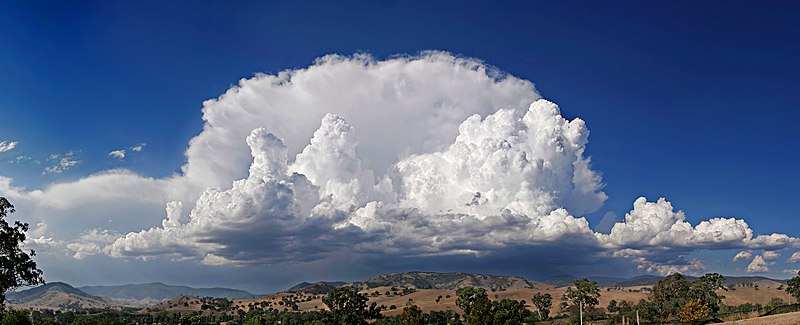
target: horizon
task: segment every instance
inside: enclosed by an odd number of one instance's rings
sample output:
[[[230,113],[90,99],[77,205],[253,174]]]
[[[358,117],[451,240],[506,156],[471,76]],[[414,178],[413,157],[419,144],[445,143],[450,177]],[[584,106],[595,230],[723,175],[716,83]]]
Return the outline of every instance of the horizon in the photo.
[[[0,129],[0,191],[18,210],[6,218],[30,223],[25,249],[35,249],[46,280],[78,286],[154,283],[274,292],[304,281],[347,281],[417,269],[427,272],[501,273],[536,280],[564,275],[630,277],[673,273],[790,278],[800,270],[800,228],[791,205],[800,177],[793,172],[800,132],[794,92],[800,87],[800,44],[792,41],[799,30],[800,5],[793,3],[517,3],[507,4],[417,3],[263,4],[108,3],[91,1],[77,4],[52,2],[0,4]]]

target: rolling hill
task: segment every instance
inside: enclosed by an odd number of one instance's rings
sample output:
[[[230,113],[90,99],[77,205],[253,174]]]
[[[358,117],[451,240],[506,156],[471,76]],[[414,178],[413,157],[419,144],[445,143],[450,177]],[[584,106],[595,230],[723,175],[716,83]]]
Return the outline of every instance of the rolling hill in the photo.
[[[79,289],[73,287],[68,284],[60,282],[54,282],[23,291],[6,293],[6,297],[9,303],[16,308],[48,309],[69,310],[96,309],[121,309],[123,306],[102,298],[91,295]]]
[[[112,286],[86,286],[78,288],[93,295],[125,303],[134,306],[144,306],[174,298],[178,296],[186,296],[213,297],[231,299],[247,299],[257,296],[253,294],[242,290],[223,288],[196,288],[184,286],[174,286],[161,283],[148,283],[144,284],[131,284]]]

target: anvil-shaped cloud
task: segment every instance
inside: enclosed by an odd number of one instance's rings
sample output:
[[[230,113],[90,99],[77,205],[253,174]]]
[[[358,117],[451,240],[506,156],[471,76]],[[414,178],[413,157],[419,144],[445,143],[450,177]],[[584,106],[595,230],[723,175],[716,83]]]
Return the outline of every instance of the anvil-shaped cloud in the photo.
[[[798,245],[800,240],[783,234],[755,236],[745,220],[715,218],[693,225],[663,197],[652,203],[639,197],[623,222],[615,224],[609,234],[595,233],[582,215],[598,210],[606,200],[601,177],[585,154],[589,132],[583,120],[563,118],[557,105],[540,97],[531,83],[504,74],[478,61],[430,51],[416,57],[399,57],[379,62],[365,55],[323,57],[310,67],[246,79],[218,99],[204,102],[205,129],[189,143],[183,174],[163,179],[149,179],[124,171],[109,172],[30,193],[10,186],[10,181],[0,179],[0,188],[30,207],[40,226],[35,237],[44,245],[63,243],[79,258],[101,253],[120,258],[152,258],[195,259],[209,265],[234,265],[302,263],[340,254],[418,258],[463,255],[479,258],[522,250],[533,256],[540,253],[537,247],[577,246],[593,258],[630,259],[645,271],[663,273],[702,269],[702,261],[685,261],[682,256],[696,249],[749,249],[774,250]],[[140,227],[155,220],[149,216],[108,231],[91,216],[83,216],[83,226],[93,231],[69,235],[49,232],[47,225],[65,222],[41,211],[70,211],[102,203],[107,196],[106,205],[125,206],[167,204],[167,213],[160,226]],[[97,193],[100,203],[79,196]]]

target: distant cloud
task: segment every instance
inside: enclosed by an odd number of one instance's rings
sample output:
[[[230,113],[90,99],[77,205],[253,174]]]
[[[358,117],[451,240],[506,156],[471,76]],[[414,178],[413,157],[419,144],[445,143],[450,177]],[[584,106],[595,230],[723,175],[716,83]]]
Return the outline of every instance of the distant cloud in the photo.
[[[785,269],[781,272],[784,273],[792,275],[800,275],[800,269]]]
[[[740,251],[740,252],[736,254],[733,258],[733,262],[739,262],[737,261],[747,260],[751,258],[752,257],[752,253],[748,251]]]
[[[773,251],[764,251],[762,255],[765,260],[772,260],[776,259],[781,255],[777,252]]]
[[[800,252],[796,252],[791,255],[791,256],[788,260],[788,262],[800,262]]]
[[[128,156],[129,152],[125,149],[117,149],[117,150],[110,151],[108,155],[116,159],[121,160],[125,159]],[[133,146],[128,149],[132,152],[141,152],[146,145],[145,143],[141,143],[141,144]]]
[[[75,151],[70,151],[65,154],[52,154],[48,159],[52,164],[44,169],[43,174],[60,174],[81,163],[81,161],[77,159]]]
[[[0,141],[0,153],[4,153],[12,150],[17,146],[18,142],[16,141]]]
[[[121,160],[125,158],[126,156],[126,151],[124,150],[112,150],[108,155],[114,158]]]
[[[745,272],[750,273],[761,273],[768,272],[769,270],[769,266],[761,255],[756,255],[749,265],[747,267],[745,271]]]
[[[146,145],[145,143],[141,143],[141,144],[134,146],[130,147],[130,150],[133,151],[137,152],[141,152]]]

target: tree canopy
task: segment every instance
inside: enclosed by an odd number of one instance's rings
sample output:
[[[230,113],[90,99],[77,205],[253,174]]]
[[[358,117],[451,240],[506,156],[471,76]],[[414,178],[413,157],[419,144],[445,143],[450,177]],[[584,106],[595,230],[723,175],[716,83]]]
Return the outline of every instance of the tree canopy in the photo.
[[[798,271],[798,275],[789,280],[788,280],[786,289],[785,290],[796,299],[799,304],[800,302],[800,271]]]
[[[0,197],[0,272],[2,275],[0,278],[0,309],[3,308],[5,300],[5,292],[22,286],[43,284],[42,271],[38,269],[36,264],[31,258],[36,255],[32,249],[27,253],[20,248],[26,239],[25,231],[28,231],[28,224],[17,221],[14,222],[13,226],[5,219],[8,215],[15,212],[14,206],[4,197]]]
[[[380,318],[380,310],[374,302],[368,306],[367,304],[368,298],[356,291],[344,287],[340,287],[331,292],[323,298],[323,303],[328,307],[330,311],[326,318],[326,324],[346,325],[355,324],[368,324],[367,320]]]

